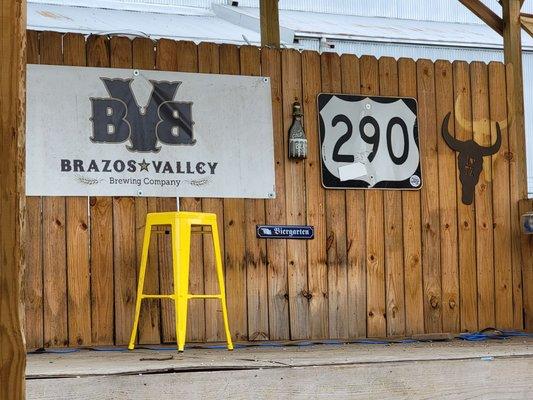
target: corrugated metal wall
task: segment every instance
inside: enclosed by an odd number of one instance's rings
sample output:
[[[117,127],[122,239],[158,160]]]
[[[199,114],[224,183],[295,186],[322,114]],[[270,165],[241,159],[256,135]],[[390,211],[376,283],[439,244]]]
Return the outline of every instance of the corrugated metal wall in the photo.
[[[326,1],[316,0],[280,0],[279,5],[281,9],[287,10],[306,11],[323,13],[344,14],[364,16],[376,16],[407,19],[434,21],[468,23],[482,23],[478,19],[456,0],[330,0]],[[130,4],[150,4],[210,8],[212,4],[231,4],[231,0],[109,0],[110,2]],[[239,0],[239,5],[247,7],[259,7],[259,0]],[[501,9],[496,0],[483,0],[487,5],[497,12]],[[526,0],[524,7],[524,12],[533,12],[533,0]],[[70,0],[31,0],[29,1],[47,3],[56,2],[68,4]]]
[[[336,0],[328,1],[306,0],[281,0],[279,4],[282,9],[307,11],[365,16],[376,16],[407,19],[454,22],[475,23],[480,21],[455,0],[356,0]],[[258,4],[258,0],[241,0],[238,4],[253,6]],[[494,1],[484,0],[493,7],[499,5]]]
[[[533,196],[533,151],[532,153],[533,145],[533,107],[533,53],[523,53],[524,92],[525,111],[526,129],[526,152],[528,167],[528,192],[530,196]]]

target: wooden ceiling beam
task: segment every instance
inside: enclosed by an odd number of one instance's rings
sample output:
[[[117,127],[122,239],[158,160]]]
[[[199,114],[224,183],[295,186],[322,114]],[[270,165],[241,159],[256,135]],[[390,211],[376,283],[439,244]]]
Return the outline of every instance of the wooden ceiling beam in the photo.
[[[504,23],[502,18],[495,13],[488,7],[479,0],[459,0],[461,4],[462,4],[482,20],[490,27],[499,34],[503,36],[504,28]]]

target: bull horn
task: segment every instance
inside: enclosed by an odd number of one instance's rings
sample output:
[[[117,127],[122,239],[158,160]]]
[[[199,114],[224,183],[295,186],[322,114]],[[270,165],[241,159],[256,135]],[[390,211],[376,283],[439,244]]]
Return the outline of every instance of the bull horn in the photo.
[[[480,145],[483,156],[488,156],[497,153],[500,148],[502,139],[501,131],[500,126],[498,122],[496,122],[496,129],[497,137],[495,143],[491,146],[487,147],[483,146],[481,146]]]
[[[507,130],[510,125],[512,125],[512,124],[514,120],[514,115],[509,116],[511,117],[498,121],[491,121],[491,125],[493,124],[495,125],[499,123],[500,127],[501,130],[503,131]],[[492,125],[491,128],[493,128]]]
[[[459,140],[452,136],[449,132],[448,128],[451,112],[449,112],[445,117],[442,126],[442,134],[443,138],[450,148],[456,151],[461,151],[463,146],[465,142]]]
[[[463,104],[466,96],[464,94],[460,94],[456,99],[454,108],[455,112],[455,118],[456,124],[460,127],[462,131],[466,133],[470,133],[473,131],[471,119],[463,117],[461,112]]]

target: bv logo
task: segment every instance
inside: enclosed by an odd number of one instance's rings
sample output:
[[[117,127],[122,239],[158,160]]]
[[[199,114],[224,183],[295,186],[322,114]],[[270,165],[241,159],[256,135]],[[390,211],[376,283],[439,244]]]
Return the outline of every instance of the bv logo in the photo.
[[[129,140],[128,150],[135,152],[159,152],[158,142],[169,145],[193,145],[197,142],[193,138],[192,103],[173,101],[181,82],[151,81],[153,89],[147,104],[144,108],[139,106],[131,88],[132,79],[117,79],[101,78],[111,98],[91,98],[93,133],[90,141],[97,143],[121,143]]]

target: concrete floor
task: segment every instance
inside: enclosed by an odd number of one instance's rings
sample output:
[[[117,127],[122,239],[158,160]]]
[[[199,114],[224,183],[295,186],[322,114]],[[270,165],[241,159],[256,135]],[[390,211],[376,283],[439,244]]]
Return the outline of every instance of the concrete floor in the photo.
[[[482,342],[470,342],[458,341],[383,345],[371,344],[329,345],[241,348],[231,352],[221,349],[188,349],[181,354],[172,349],[123,351],[82,351],[64,354],[29,354],[27,364],[27,399],[34,399],[216,399],[473,399],[533,399],[533,338],[516,338],[511,340],[494,340]]]

